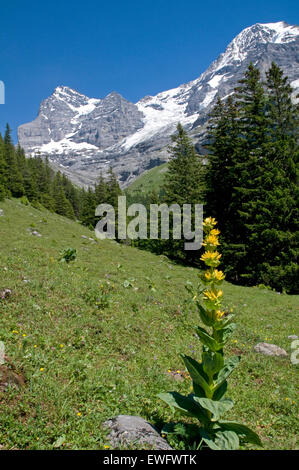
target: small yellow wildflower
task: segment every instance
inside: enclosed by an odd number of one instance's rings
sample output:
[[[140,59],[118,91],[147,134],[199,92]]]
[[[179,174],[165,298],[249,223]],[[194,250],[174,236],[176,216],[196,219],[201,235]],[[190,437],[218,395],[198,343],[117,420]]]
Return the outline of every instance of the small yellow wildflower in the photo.
[[[24,337],[26,337],[26,334],[21,335]]]
[[[215,218],[210,217],[206,218],[203,222],[203,226],[207,228],[211,228],[215,225],[216,225],[217,222],[216,222]]]
[[[225,312],[223,311],[218,310],[216,311],[217,319],[221,319]]]
[[[44,368],[40,368],[40,371],[43,372],[44,370]]]
[[[35,343],[34,348],[37,348],[37,345]]]
[[[60,348],[63,348],[65,346],[62,344],[60,344]]]
[[[220,233],[221,232],[217,229],[212,229],[210,232],[211,235],[218,236]]]
[[[218,263],[220,258],[221,258],[221,254],[220,254],[216,251],[212,252],[210,251],[206,251],[201,257],[200,259],[206,263],[208,265],[213,263],[216,262]]]
[[[12,333],[17,334],[18,334],[18,331],[17,330],[13,330]]]
[[[220,244],[217,237],[213,235],[209,234],[204,240],[205,241],[201,244],[204,246],[219,246]]]
[[[81,416],[81,412],[79,412],[78,411],[77,416]]]
[[[104,445],[104,449],[109,449],[110,447],[108,445]]]
[[[214,277],[219,281],[220,281],[224,280],[225,276],[223,272],[223,271],[215,269],[213,272],[213,277]]]
[[[204,294],[205,299],[212,301],[216,301],[218,299],[223,295],[223,291],[221,290],[217,291],[210,290],[212,291],[205,291]]]
[[[223,272],[219,270],[215,269],[212,271],[206,271],[205,276],[205,278],[209,281],[211,280],[220,281],[224,280],[225,276]]]

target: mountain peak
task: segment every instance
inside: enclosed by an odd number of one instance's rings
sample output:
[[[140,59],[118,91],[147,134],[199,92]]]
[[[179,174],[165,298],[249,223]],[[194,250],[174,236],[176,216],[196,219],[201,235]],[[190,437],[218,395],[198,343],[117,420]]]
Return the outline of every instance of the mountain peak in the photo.
[[[299,27],[290,25],[283,21],[274,23],[257,23],[242,30],[230,43],[225,50],[200,77],[154,96],[146,96],[135,104],[129,102],[114,90],[102,99],[89,98],[69,87],[61,85],[55,88],[53,94],[42,102],[38,116],[33,122],[22,125],[18,128],[19,142],[28,155],[38,152],[49,155],[54,164],[62,166],[63,170],[75,181],[88,184],[96,179],[100,170],[105,173],[110,164],[125,186],[143,171],[165,161],[169,158],[167,147],[179,121],[190,132],[199,152],[204,151],[202,146],[205,138],[205,124],[218,96],[225,98],[233,93],[236,86],[243,77],[250,62],[259,69],[263,77],[273,61],[283,70],[295,92],[299,87]]]

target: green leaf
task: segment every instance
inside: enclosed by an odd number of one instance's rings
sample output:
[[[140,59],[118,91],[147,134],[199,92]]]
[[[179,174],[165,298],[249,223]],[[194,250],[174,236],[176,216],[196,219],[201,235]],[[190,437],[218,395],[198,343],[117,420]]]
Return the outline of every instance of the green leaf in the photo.
[[[232,431],[226,430],[224,431],[217,431],[215,435],[215,442],[216,446],[220,448],[222,450],[238,450],[239,448],[239,439],[238,435],[234,432]]]
[[[211,421],[218,421],[223,414],[233,407],[234,403],[231,399],[227,399],[220,401],[216,401],[206,398],[204,398],[194,397],[194,400],[200,404],[203,408],[211,412],[212,416]]]
[[[206,332],[206,330],[200,327],[196,327],[196,332],[200,338],[204,345],[206,345],[210,349],[215,352],[221,349],[222,349],[223,345],[219,343],[212,337]]]
[[[221,399],[225,394],[227,390],[227,385],[228,385],[226,380],[222,383],[222,385],[220,386],[214,391],[213,396],[213,400],[217,400],[217,401]]]
[[[230,375],[240,362],[240,356],[234,356],[225,361],[225,365],[224,366],[219,372],[217,378],[215,382],[214,391],[216,391]]]
[[[230,337],[234,331],[236,327],[236,325],[235,323],[231,323],[227,325],[220,329],[218,329],[214,332],[215,338],[217,341],[223,345],[226,344]]]
[[[209,316],[206,312],[206,311],[198,301],[197,300],[196,304],[199,310],[200,315],[201,319],[206,326],[211,326],[215,323],[215,319],[209,317]]]
[[[161,393],[157,396],[171,407],[177,409],[187,415],[198,418],[202,423],[207,423],[207,418],[206,413],[198,403],[194,399],[193,395],[184,396],[176,392],[169,392],[165,393]]]
[[[227,421],[219,421],[219,425],[222,429],[229,430],[233,431],[239,435],[241,439],[245,441],[259,446],[263,446],[263,445],[259,437],[256,433],[246,426],[238,423]]]
[[[203,369],[208,376],[213,377],[213,375],[220,371],[224,365],[224,362],[223,355],[219,353],[215,352],[204,352],[202,355]]]
[[[221,450],[221,448],[216,445],[213,439],[204,429],[200,429],[200,435],[203,441],[207,444],[210,449],[215,450]]]
[[[213,392],[210,387],[206,380],[206,376],[203,370],[203,365],[197,362],[197,361],[190,357],[185,355],[182,355],[183,360],[188,370],[193,381],[203,389],[205,393],[208,397],[212,396]]]
[[[233,314],[229,314],[229,315],[225,317],[219,321],[215,322],[214,327],[215,330],[219,330],[223,328],[229,324],[231,322],[235,315]]]

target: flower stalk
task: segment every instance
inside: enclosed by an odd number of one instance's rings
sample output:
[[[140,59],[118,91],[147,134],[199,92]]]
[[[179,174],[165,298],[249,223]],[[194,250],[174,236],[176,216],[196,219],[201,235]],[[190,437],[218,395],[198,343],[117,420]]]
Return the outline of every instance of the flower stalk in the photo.
[[[182,354],[183,360],[192,380],[192,393],[187,396],[174,392],[162,393],[157,396],[173,408],[198,419],[200,423],[198,440],[201,446],[207,446],[215,450],[231,450],[239,448],[240,443],[246,442],[261,446],[259,436],[246,426],[234,422],[222,420],[222,415],[233,407],[234,403],[231,399],[225,397],[228,385],[227,380],[241,359],[238,355],[227,359],[224,358],[224,348],[231,336],[236,326],[233,322],[234,315],[226,313],[222,307],[223,292],[220,287],[225,277],[223,271],[217,269],[220,263],[221,255],[217,250],[220,245],[219,238],[220,233],[216,226],[216,219],[209,217],[203,221],[204,238],[203,243],[205,250],[200,259],[204,262],[206,269],[200,276],[200,283],[196,293],[189,285],[187,289],[191,294],[197,306],[200,318],[205,327],[199,326],[195,329],[198,338],[202,344],[201,360],[197,361],[191,357]]]

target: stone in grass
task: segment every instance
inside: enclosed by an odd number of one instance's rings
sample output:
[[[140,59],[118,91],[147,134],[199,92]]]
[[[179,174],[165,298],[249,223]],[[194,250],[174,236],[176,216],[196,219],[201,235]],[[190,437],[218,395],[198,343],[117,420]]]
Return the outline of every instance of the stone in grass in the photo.
[[[266,355],[271,356],[278,356],[287,357],[288,355],[286,351],[276,345],[268,343],[258,343],[254,348],[256,352]]]
[[[4,212],[1,208],[0,210],[0,217],[3,216],[4,216]]]
[[[152,425],[140,417],[136,416],[123,415],[119,415],[107,421],[103,425],[105,428],[110,429],[110,433],[108,437],[113,448],[115,448],[135,445],[139,447],[144,447],[145,449],[158,450],[172,450],[168,443],[164,440]]]
[[[296,335],[290,335],[289,334],[288,339],[293,340],[297,340],[298,338],[298,336]]]
[[[43,236],[37,231],[32,231],[32,235],[34,236],[41,237]]]
[[[1,291],[0,292],[0,299],[4,300],[5,299],[10,297],[12,293],[13,292],[9,289],[5,289]]]

